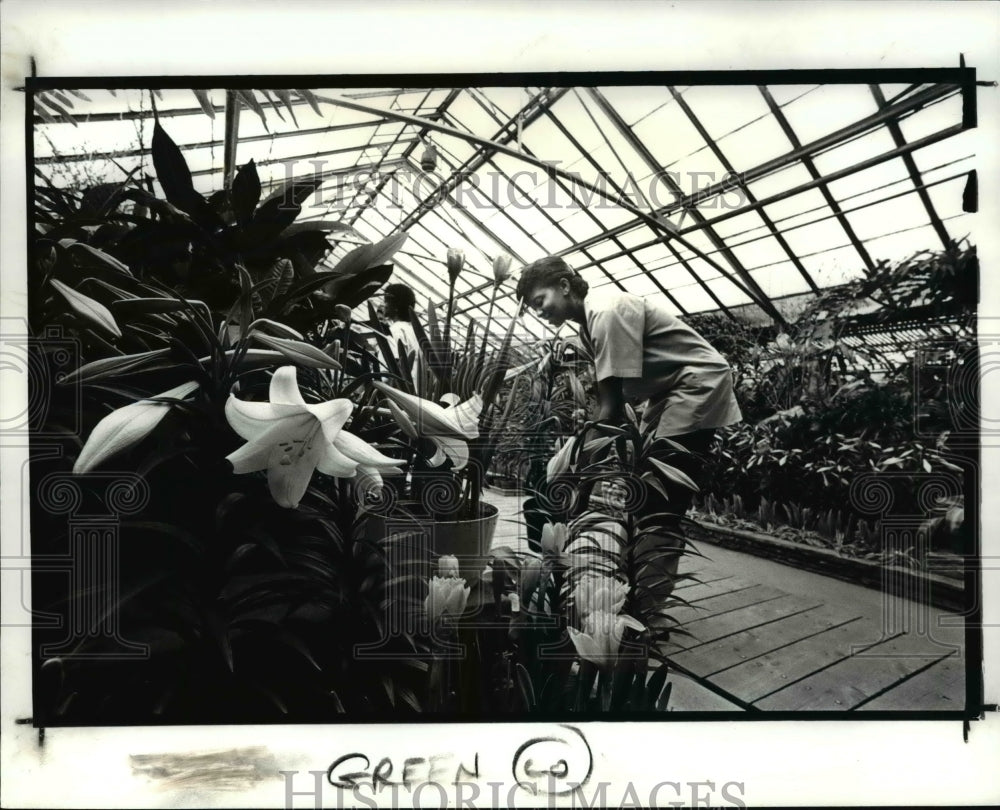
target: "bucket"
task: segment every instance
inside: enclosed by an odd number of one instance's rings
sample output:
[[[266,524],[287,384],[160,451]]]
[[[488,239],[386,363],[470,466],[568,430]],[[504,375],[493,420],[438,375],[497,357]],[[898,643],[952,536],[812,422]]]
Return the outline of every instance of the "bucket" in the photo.
[[[373,513],[367,519],[366,537],[375,543],[391,535],[406,535],[405,555],[410,563],[426,560],[427,564],[423,574],[429,577],[438,573],[438,559],[445,555],[453,555],[459,560],[459,573],[471,588],[479,583],[481,575],[490,557],[490,549],[498,520],[498,509],[494,504],[480,503],[480,517],[458,520],[434,520],[419,503],[401,503],[388,515]]]

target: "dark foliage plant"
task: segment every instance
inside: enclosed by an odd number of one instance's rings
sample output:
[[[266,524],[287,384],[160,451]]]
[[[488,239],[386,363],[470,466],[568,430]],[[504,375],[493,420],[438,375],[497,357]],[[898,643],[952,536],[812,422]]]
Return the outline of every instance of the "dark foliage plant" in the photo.
[[[875,474],[891,491],[897,513],[934,517],[918,493],[929,475],[949,483],[950,497],[960,497],[974,486],[975,450],[966,437],[978,422],[976,389],[962,381],[977,379],[978,351],[974,330],[979,268],[975,247],[962,243],[942,251],[921,253],[897,265],[881,264],[868,276],[817,296],[787,334],[770,337],[758,329],[716,319],[701,324],[708,338],[729,349],[745,421],[721,431],[709,460],[705,494],[730,505],[736,497],[750,515],[769,502],[787,510],[805,510],[814,517],[809,528],[817,527],[820,515],[842,514],[838,530],[827,531],[830,540],[839,535],[845,551],[867,554],[880,551],[869,523],[873,518],[858,507],[851,489],[859,476]],[[924,319],[931,327],[942,321],[948,325],[948,337],[925,339],[888,349],[851,337],[859,326],[889,334],[901,318],[912,331]]]
[[[349,251],[333,270],[317,269],[337,228],[325,223],[297,224],[302,202],[317,183],[294,183],[264,198],[253,162],[238,171],[231,189],[206,197],[197,193],[181,153],[157,123],[151,152],[163,198],[131,179],[75,194],[40,184],[29,289],[30,348],[46,407],[34,414],[31,475],[39,490],[31,509],[34,604],[52,622],[35,623],[35,718],[41,725],[309,721],[419,710],[423,642],[412,635],[387,635],[383,617],[409,575],[399,574],[390,588],[394,538],[372,538],[365,532],[361,482],[317,473],[295,509],[277,506],[262,475],[237,476],[225,458],[242,444],[223,413],[229,398],[264,400],[275,367],[297,366],[300,393],[309,404],[339,398],[351,403],[350,429],[361,443],[374,448],[391,430],[366,383],[378,373],[367,325],[351,323],[350,311],[384,283],[405,234]],[[79,515],[104,515],[113,539],[114,575],[86,583],[50,573],[45,560],[64,558],[76,548]],[[119,423],[93,463],[82,464],[81,444],[98,445],[94,430],[130,404],[145,402],[143,416]],[[41,489],[69,486],[79,500],[69,518]],[[127,442],[119,437],[155,411],[159,419]],[[82,610],[93,624],[65,640],[66,628],[79,625]],[[386,659],[357,657],[358,647],[378,648]],[[179,386],[186,392],[152,405],[156,397]],[[109,496],[109,487],[124,487],[126,501]]]

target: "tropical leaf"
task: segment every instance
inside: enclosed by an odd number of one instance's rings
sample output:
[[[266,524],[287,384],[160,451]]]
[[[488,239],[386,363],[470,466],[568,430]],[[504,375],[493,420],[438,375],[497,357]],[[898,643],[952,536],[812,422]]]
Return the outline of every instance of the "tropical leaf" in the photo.
[[[254,94],[253,90],[235,90],[236,96],[258,115],[261,120],[264,127],[265,131],[269,131],[265,113],[261,105],[257,100]]]
[[[352,309],[362,303],[369,298],[390,279],[393,271],[392,265],[383,265],[365,269],[349,276],[337,278],[324,290],[329,299],[329,305],[338,304],[346,305]]]
[[[297,121],[295,115],[290,91],[286,90],[274,90],[273,93],[286,107],[296,127],[298,127]]]
[[[335,265],[334,272],[343,275],[350,275],[372,267],[385,264],[402,246],[409,236],[404,232],[391,235],[376,243],[359,246],[348,253]]]
[[[206,90],[194,89],[192,91],[202,109],[211,119],[215,120],[215,109]]]
[[[231,191],[231,199],[233,211],[239,224],[245,226],[250,222],[261,196],[261,185],[254,161],[251,159],[248,163],[239,169],[233,180]]]
[[[152,144],[152,159],[158,180],[168,201],[200,223],[219,226],[221,222],[206,200],[194,190],[191,172],[181,151],[157,121],[154,125]]]
[[[306,101],[317,115],[322,115],[322,113],[319,106],[317,97],[310,90],[300,89],[295,91],[298,95]]]

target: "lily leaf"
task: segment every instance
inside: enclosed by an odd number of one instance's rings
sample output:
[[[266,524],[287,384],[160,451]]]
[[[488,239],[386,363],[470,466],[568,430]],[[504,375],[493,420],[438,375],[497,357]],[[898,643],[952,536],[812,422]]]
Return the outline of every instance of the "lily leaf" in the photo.
[[[666,464],[655,458],[649,459],[660,473],[669,480],[681,485],[696,492],[700,491],[698,485],[685,473],[675,467]]]
[[[258,341],[279,352],[297,364],[313,368],[340,369],[341,365],[322,350],[306,342],[292,339],[280,338],[257,332],[253,335]]]
[[[102,251],[82,242],[74,242],[68,245],[68,250],[84,254],[88,257],[96,260],[107,267],[125,275],[132,276],[132,274],[128,267],[117,259]]]
[[[169,353],[169,347],[157,350],[122,356],[100,359],[84,365],[58,380],[58,384],[65,385],[86,382],[91,382],[111,376],[124,374],[135,370]]]
[[[164,400],[183,399],[199,387],[197,382],[188,382],[160,394],[153,398],[133,403],[118,409],[103,418],[95,427],[76,461],[73,470],[76,474],[86,473],[112,456],[136,444],[152,432],[170,410],[170,403]]]
[[[66,300],[74,311],[84,319],[104,329],[117,337],[121,337],[122,333],[110,311],[101,303],[75,290],[57,279],[52,279],[51,284]]]

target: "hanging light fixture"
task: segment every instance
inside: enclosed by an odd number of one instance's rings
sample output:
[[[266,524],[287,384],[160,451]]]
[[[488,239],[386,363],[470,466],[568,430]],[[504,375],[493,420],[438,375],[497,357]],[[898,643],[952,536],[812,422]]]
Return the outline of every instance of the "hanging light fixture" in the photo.
[[[429,172],[435,170],[437,166],[437,149],[429,138],[426,142],[425,148],[421,156],[420,163],[422,170]]]

